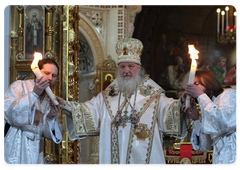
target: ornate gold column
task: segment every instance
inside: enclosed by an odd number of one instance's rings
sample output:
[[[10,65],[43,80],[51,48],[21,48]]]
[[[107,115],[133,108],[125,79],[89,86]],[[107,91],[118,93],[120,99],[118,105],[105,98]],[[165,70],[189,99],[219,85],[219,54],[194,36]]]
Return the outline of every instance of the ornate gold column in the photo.
[[[80,19],[78,14],[79,10],[79,6],[70,6],[66,5],[68,6],[63,6],[63,12],[62,16],[63,26],[63,62],[62,60],[63,66],[63,97],[65,100],[78,102],[79,84],[79,80],[80,78],[78,74],[79,64],[79,53],[80,47],[78,43],[79,36],[78,35],[78,23]],[[67,164],[72,163],[81,163],[79,152],[79,146],[80,142],[76,140],[72,142],[68,138],[67,132],[63,137],[61,153],[62,157],[62,162]],[[63,121],[63,126],[66,127],[65,121]],[[63,115],[63,119],[65,119],[65,115]]]
[[[54,7],[52,6],[46,6],[45,19],[45,29],[46,27],[45,32],[45,54],[48,56],[46,57],[51,57],[51,56],[53,53],[53,17]]]
[[[10,59],[10,83],[15,82],[13,81],[17,80],[18,75],[17,74],[17,68],[20,67],[24,67],[29,64],[26,62],[17,62],[20,61],[23,59],[23,50],[24,38],[23,40],[24,34],[24,27],[23,22],[24,10],[24,6],[11,6],[11,56],[8,57],[12,57]]]
[[[19,21],[18,36],[19,45],[18,48],[18,52],[19,54],[23,54],[23,33],[24,35],[23,26],[23,9],[20,5],[20,8],[18,8],[19,16]]]

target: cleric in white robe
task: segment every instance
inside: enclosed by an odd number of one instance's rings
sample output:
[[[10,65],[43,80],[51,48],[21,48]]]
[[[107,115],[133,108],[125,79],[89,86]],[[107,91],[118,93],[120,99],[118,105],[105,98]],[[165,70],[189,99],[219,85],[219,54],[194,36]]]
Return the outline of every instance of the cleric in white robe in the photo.
[[[162,143],[162,134],[168,134],[184,138],[187,134],[185,121],[181,121],[184,115],[180,113],[181,101],[166,97],[163,89],[145,74],[145,71],[141,68],[140,57],[143,46],[140,40],[132,38],[126,38],[119,41],[116,46],[116,51],[118,55],[118,66],[117,79],[112,82],[107,88],[91,100],[84,103],[80,103],[65,101],[58,97],[59,103],[63,106],[63,111],[66,115],[66,122],[69,138],[72,140],[80,139],[87,135],[98,131],[100,132],[99,147],[99,164],[165,164],[165,160]]]
[[[43,75],[35,80],[18,80],[12,83],[6,92],[4,98],[4,124],[8,123],[10,126],[4,138],[4,158],[7,163],[14,164],[40,164],[44,163],[43,159],[44,139],[43,137],[53,140],[57,144],[61,142],[62,138],[62,133],[60,130],[61,126],[56,117],[59,113],[60,109],[53,104],[50,106],[48,97],[44,90],[49,84],[53,85],[57,77],[58,72],[58,68],[57,63],[50,59],[44,59],[39,62],[39,67]],[[46,121],[43,121],[43,114],[48,114]]]
[[[234,163],[236,159],[236,90],[231,88],[223,88],[216,78],[213,72],[209,70],[197,70],[195,77],[194,84],[187,84],[186,93],[196,99],[199,104],[200,110],[203,116],[199,116],[199,110],[195,107],[186,110],[194,121],[194,126],[191,138],[193,149],[205,152],[209,151],[213,149],[213,164],[227,164]],[[196,100],[192,100],[193,105],[195,105],[194,102]],[[186,112],[184,105],[183,108]]]

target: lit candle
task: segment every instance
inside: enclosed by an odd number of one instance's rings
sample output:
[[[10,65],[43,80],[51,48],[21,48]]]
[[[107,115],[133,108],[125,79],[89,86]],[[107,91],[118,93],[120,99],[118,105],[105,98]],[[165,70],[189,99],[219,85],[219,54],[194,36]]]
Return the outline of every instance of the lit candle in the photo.
[[[31,68],[33,72],[36,76],[37,78],[41,76],[42,76],[42,74],[38,66],[38,61],[42,59],[42,54],[40,53],[35,52],[34,55],[34,59],[31,65]],[[57,100],[49,86],[45,89],[45,90],[48,95],[54,104],[57,105],[59,104]],[[45,114],[43,120],[44,121],[45,121],[47,114]]]
[[[227,31],[229,29],[228,22],[228,15],[229,7],[227,6],[225,7],[226,13],[226,25]]]
[[[216,12],[217,12],[217,33],[221,32],[220,31],[220,13],[221,11],[219,7]]]
[[[225,11],[223,11],[221,12],[222,18],[222,35],[224,35],[224,19]]]
[[[191,68],[190,72],[189,77],[188,83],[192,84],[194,83],[195,73],[197,68],[197,64],[196,59],[198,59],[198,55],[199,51],[195,49],[194,45],[188,45],[190,57],[192,59]],[[186,108],[189,108],[190,106],[190,97],[191,96],[187,95],[186,100]]]
[[[233,15],[234,15],[234,23],[235,21],[234,26],[236,26],[236,18],[237,12],[235,11]]]

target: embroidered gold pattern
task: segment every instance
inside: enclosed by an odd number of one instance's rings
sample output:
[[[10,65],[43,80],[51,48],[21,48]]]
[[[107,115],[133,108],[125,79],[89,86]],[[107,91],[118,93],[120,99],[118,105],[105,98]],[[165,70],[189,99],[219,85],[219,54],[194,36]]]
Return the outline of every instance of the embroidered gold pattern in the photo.
[[[150,134],[148,146],[147,152],[148,151],[146,155],[146,164],[149,164],[150,160],[151,153],[152,149],[152,146],[154,134],[155,125],[157,121],[157,115],[159,107],[160,95],[160,94],[156,96],[155,104],[154,109],[152,120],[151,124],[152,124],[151,128],[150,129]]]
[[[81,113],[80,104],[76,102],[72,102],[70,103],[72,111],[72,115],[74,122],[75,131],[77,135],[84,134],[86,134],[86,131],[84,127],[84,122],[83,117]]]
[[[72,115],[74,122],[75,131],[77,135],[83,135],[91,133],[95,131],[95,126],[92,115],[89,108],[84,104],[82,103],[80,104],[76,102],[66,102],[66,103],[72,110]]]
[[[165,90],[162,89],[158,89],[160,90],[155,91],[149,98],[140,110],[140,112],[139,117],[140,117],[144,114],[147,109],[157,96],[163,92]]]
[[[139,140],[146,141],[144,140],[150,136],[150,129],[148,129],[147,124],[145,124],[139,123],[135,129],[134,130],[134,134],[137,138],[137,140]]]
[[[113,85],[112,85],[107,88],[108,94],[108,96],[113,97],[117,96],[119,94],[119,90],[116,90],[116,84],[115,84]]]
[[[84,118],[86,127],[86,131],[89,133],[94,132],[96,129],[93,119],[92,115],[90,110],[86,104],[82,103],[81,106],[81,111],[84,115]]]
[[[170,107],[166,116],[166,121],[167,133],[172,134],[179,134],[180,132],[180,111],[179,113],[180,107],[180,100],[173,102]]]
[[[154,87],[150,85],[145,86],[144,83],[141,87],[140,85],[139,91],[140,89],[140,94],[146,97],[147,96],[151,95],[154,91]]]
[[[134,126],[136,125],[132,124],[131,123],[131,128],[129,136],[128,148],[127,152],[126,161],[127,164],[130,164],[130,160],[132,151],[132,146],[134,134]]]
[[[118,132],[116,127],[112,122],[111,129],[111,164],[119,164],[120,162],[119,158],[119,154],[118,139],[118,134],[117,134]]]
[[[115,120],[114,119],[114,117],[112,113],[111,106],[109,104],[109,100],[108,102],[107,97],[106,93],[108,92],[104,91],[102,92],[103,98],[105,103],[109,114],[111,118],[111,121]]]

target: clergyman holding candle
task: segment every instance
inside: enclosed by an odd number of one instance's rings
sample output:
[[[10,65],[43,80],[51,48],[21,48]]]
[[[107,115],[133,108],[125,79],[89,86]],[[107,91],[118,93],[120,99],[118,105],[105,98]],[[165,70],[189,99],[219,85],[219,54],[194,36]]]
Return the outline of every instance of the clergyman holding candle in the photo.
[[[9,124],[10,126],[4,138],[4,158],[7,163],[12,164],[43,164],[44,137],[52,140],[57,144],[62,141],[62,128],[57,117],[60,111],[59,106],[54,105],[45,91],[46,87],[55,83],[58,73],[59,68],[56,62],[51,59],[46,58],[38,62],[39,69],[43,75],[33,80],[34,79],[26,80],[18,80],[12,83],[6,92],[4,98],[4,121],[5,125]],[[46,121],[43,121],[44,114],[47,115]]]

